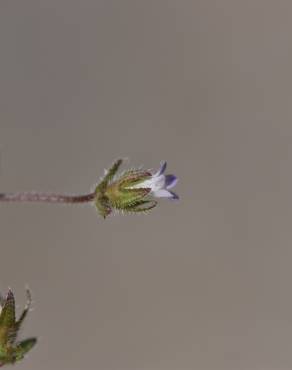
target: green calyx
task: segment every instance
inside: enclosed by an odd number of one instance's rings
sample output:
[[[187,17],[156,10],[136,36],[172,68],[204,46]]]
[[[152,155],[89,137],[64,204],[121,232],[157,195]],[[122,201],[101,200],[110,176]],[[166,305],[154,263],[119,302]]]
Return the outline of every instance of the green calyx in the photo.
[[[7,364],[12,364],[24,358],[25,354],[36,344],[37,338],[29,338],[25,340],[21,341],[17,341],[17,336],[23,322],[26,317],[28,312],[30,308],[31,300],[30,292],[27,289],[27,303],[21,315],[18,320],[16,320],[15,313],[15,301],[14,296],[11,290],[9,290],[6,299],[2,298],[0,300],[1,304],[0,325],[0,366]]]
[[[129,213],[130,212],[136,213],[141,212],[145,212],[155,207],[157,203],[155,201],[148,197],[151,190],[152,189],[138,186],[141,184],[152,176],[150,172],[141,170],[129,170],[123,173],[119,176],[116,175],[122,163],[122,159],[116,161],[106,173],[105,176],[97,186],[95,190],[95,204],[98,211],[102,217],[106,218],[114,209],[120,211]]]

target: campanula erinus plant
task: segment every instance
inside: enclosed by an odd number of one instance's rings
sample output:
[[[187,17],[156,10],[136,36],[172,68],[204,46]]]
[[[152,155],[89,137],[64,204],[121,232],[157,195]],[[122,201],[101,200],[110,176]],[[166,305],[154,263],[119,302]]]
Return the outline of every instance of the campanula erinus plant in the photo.
[[[82,203],[90,203],[94,204],[99,214],[105,218],[115,211],[123,213],[145,213],[151,210],[158,204],[157,199],[159,198],[178,199],[177,194],[170,190],[175,186],[178,180],[176,176],[172,174],[165,174],[166,166],[166,162],[162,162],[158,171],[154,172],[150,170],[136,169],[131,169],[118,173],[123,160],[118,158],[109,169],[105,171],[105,175],[95,187],[91,193],[80,195],[67,195],[46,193],[34,192],[6,193],[0,193],[0,202],[34,202],[75,204]]]

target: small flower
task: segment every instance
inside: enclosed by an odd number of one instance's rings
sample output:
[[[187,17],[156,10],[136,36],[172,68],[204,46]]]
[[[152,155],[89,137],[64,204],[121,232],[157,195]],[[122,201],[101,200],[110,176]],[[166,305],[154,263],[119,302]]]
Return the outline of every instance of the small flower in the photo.
[[[128,170],[117,176],[116,174],[122,164],[122,160],[118,159],[106,173],[104,177],[95,189],[95,204],[98,211],[104,219],[114,210],[131,213],[146,212],[153,208],[158,204],[155,198],[162,198],[179,199],[176,194],[169,190],[175,186],[177,182],[177,177],[173,175],[165,175],[166,162],[162,162],[158,171],[154,174],[150,171],[139,169],[134,169]]]
[[[137,186],[141,188],[151,188],[150,194],[158,198],[162,198],[179,199],[177,194],[169,190],[174,187],[177,183],[178,179],[175,175],[170,174],[166,175],[164,173],[168,164],[164,161],[162,162],[158,171],[148,179],[145,180]],[[133,189],[134,188],[138,185],[134,185]]]
[[[17,341],[17,336],[20,328],[26,316],[29,311],[31,302],[31,296],[29,290],[27,290],[27,303],[21,315],[18,320],[16,320],[15,313],[15,301],[13,293],[9,288],[6,298],[0,296],[0,366],[7,364],[13,364],[18,361],[22,360],[27,352],[36,344],[36,338],[30,338],[21,341]]]

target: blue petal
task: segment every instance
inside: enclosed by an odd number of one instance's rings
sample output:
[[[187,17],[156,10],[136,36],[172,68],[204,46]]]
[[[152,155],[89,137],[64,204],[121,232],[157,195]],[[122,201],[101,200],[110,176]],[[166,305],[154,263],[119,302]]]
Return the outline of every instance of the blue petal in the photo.
[[[175,186],[178,180],[178,178],[174,175],[170,174],[165,176],[165,186],[168,190],[169,189]]]
[[[172,194],[172,198],[170,199],[177,200],[179,199],[179,196],[175,193],[171,191],[168,191]]]
[[[158,176],[162,175],[165,171],[167,166],[167,162],[166,161],[162,161],[160,165],[160,167],[157,173],[157,177]]]

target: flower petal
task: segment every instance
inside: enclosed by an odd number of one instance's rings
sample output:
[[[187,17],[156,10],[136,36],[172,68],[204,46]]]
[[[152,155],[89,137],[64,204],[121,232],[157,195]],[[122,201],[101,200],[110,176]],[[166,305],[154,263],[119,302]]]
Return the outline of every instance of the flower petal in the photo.
[[[168,192],[171,194],[171,197],[172,195],[171,199],[176,200],[180,199],[179,198],[179,196],[175,193],[171,191]]]
[[[150,188],[152,192],[154,192],[164,188],[165,184],[165,177],[164,175],[156,176],[153,175],[150,179],[147,179],[141,183],[138,184],[131,187],[132,188]]]
[[[178,178],[174,175],[170,174],[165,176],[165,185],[166,189],[169,189],[173,187],[177,184],[178,180]]]
[[[165,171],[167,166],[167,162],[166,161],[162,161],[160,165],[160,167],[158,171],[156,171],[158,172],[154,174],[154,176],[158,176],[162,175]]]
[[[172,192],[169,191],[165,189],[161,189],[153,192],[153,196],[159,198],[173,198],[173,196]]]

